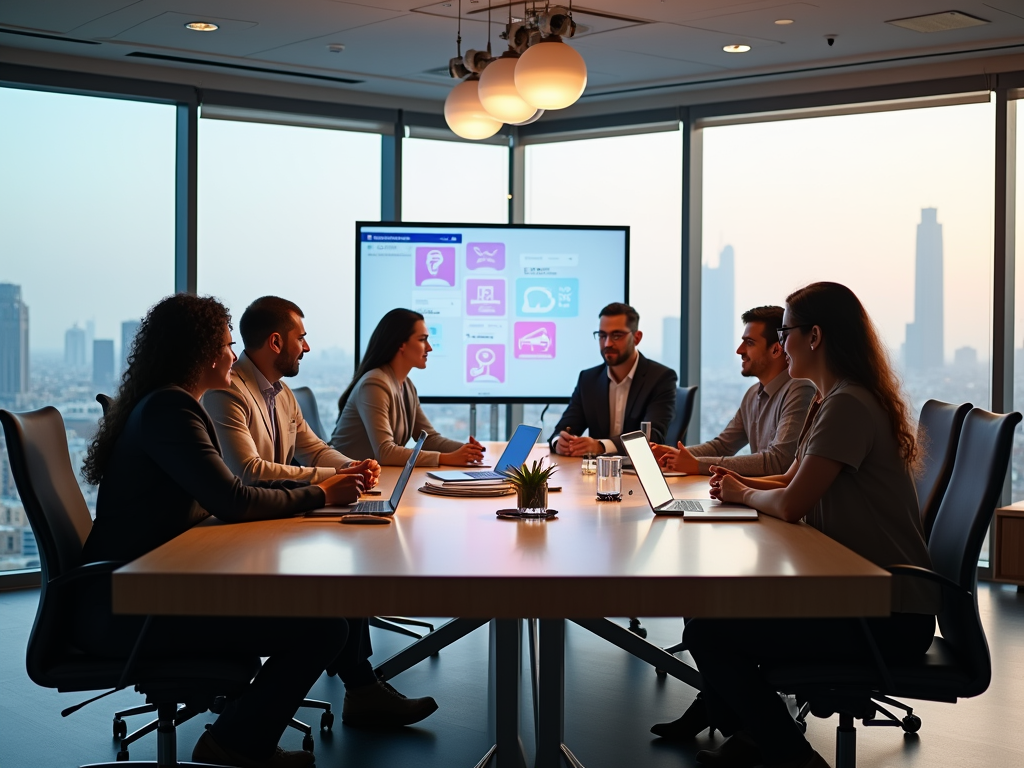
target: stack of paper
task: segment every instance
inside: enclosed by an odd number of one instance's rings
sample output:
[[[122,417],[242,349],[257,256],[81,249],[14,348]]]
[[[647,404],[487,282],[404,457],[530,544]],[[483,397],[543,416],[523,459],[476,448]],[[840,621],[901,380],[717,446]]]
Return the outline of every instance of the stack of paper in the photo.
[[[441,481],[431,478],[427,478],[423,486],[417,489],[421,492],[436,495],[452,497],[494,497],[503,496],[513,493],[514,489],[509,483],[500,480],[494,481],[485,480],[469,481]]]

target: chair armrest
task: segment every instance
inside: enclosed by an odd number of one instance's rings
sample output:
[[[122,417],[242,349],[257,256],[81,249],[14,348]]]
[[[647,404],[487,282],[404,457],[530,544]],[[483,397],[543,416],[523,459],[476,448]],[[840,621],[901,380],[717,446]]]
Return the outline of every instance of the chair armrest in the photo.
[[[127,561],[98,561],[79,566],[49,581],[47,586],[61,587],[88,578],[94,578],[103,575],[109,575],[115,570],[125,565]]]
[[[892,575],[899,575],[925,579],[960,594],[969,594],[959,584],[936,572],[926,568],[910,565],[895,565],[885,567]]]

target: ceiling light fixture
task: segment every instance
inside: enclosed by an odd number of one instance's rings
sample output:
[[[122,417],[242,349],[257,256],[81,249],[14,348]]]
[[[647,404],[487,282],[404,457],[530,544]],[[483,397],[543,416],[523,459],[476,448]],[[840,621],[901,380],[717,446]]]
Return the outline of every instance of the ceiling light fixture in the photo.
[[[774,21],[774,25],[789,25],[794,23],[794,19],[778,19]]]
[[[587,68],[582,56],[563,40],[575,34],[577,26],[572,17],[571,0],[568,7],[524,4],[523,18],[513,17],[510,3],[507,25],[501,37],[508,41],[508,50],[497,59],[492,56],[489,40],[486,52],[468,50],[464,56],[461,52],[461,0],[459,1],[457,56],[449,61],[449,74],[454,78],[466,78],[449,94],[445,104],[445,116],[449,126],[459,137],[481,139],[494,135],[503,122],[512,125],[524,125],[534,122],[548,109],[562,109],[576,102],[584,91],[587,81]],[[488,31],[490,26],[490,2],[488,8]]]
[[[183,25],[190,30],[204,32],[211,32],[219,29],[219,25],[209,22],[194,21]]]
[[[743,53],[747,52],[751,50],[751,46],[744,44],[734,44],[730,45],[723,46],[723,51],[729,53]]]

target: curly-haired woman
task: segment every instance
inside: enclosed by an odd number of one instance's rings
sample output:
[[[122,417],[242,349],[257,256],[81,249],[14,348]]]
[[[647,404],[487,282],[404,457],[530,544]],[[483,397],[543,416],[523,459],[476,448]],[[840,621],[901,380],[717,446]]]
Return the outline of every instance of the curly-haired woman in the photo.
[[[257,487],[243,485],[222,460],[214,426],[199,401],[206,390],[228,387],[234,360],[229,313],[218,300],[177,293],[154,306],[139,326],[119,392],[90,447],[82,474],[90,482],[99,484],[96,520],[83,550],[83,562],[132,560],[156,548],[212,515],[230,523],[288,517],[331,504],[345,504],[356,500],[363,486],[360,475],[338,475],[313,486],[280,480]],[[314,762],[311,752],[283,752],[276,744],[305,694],[327,666],[345,663],[358,636],[345,619],[284,619],[177,617],[156,619],[144,638],[140,653],[156,656],[181,649],[247,653],[270,657],[244,694],[233,700],[195,747],[193,758],[200,762],[258,767],[301,768]],[[76,639],[87,651],[123,658],[131,652],[142,628],[142,618],[112,614],[109,581],[85,589],[76,609]],[[423,703],[436,709],[432,699]]]

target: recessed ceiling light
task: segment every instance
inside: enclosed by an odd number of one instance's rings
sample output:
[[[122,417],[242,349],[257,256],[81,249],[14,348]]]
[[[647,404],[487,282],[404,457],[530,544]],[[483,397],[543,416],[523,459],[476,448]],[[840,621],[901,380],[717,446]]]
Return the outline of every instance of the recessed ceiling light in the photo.
[[[774,24],[779,25],[788,25],[794,23],[794,19],[778,19],[774,21]]]
[[[196,22],[191,22],[184,25],[186,28],[194,31],[207,32],[216,31],[220,27],[214,23],[195,21]]]
[[[731,45],[727,45],[723,47],[723,51],[730,53],[743,53],[747,52],[751,50],[751,46],[744,44],[735,44]]]
[[[345,49],[345,45],[342,43],[333,43],[327,45],[328,51],[332,53],[342,53]]]

